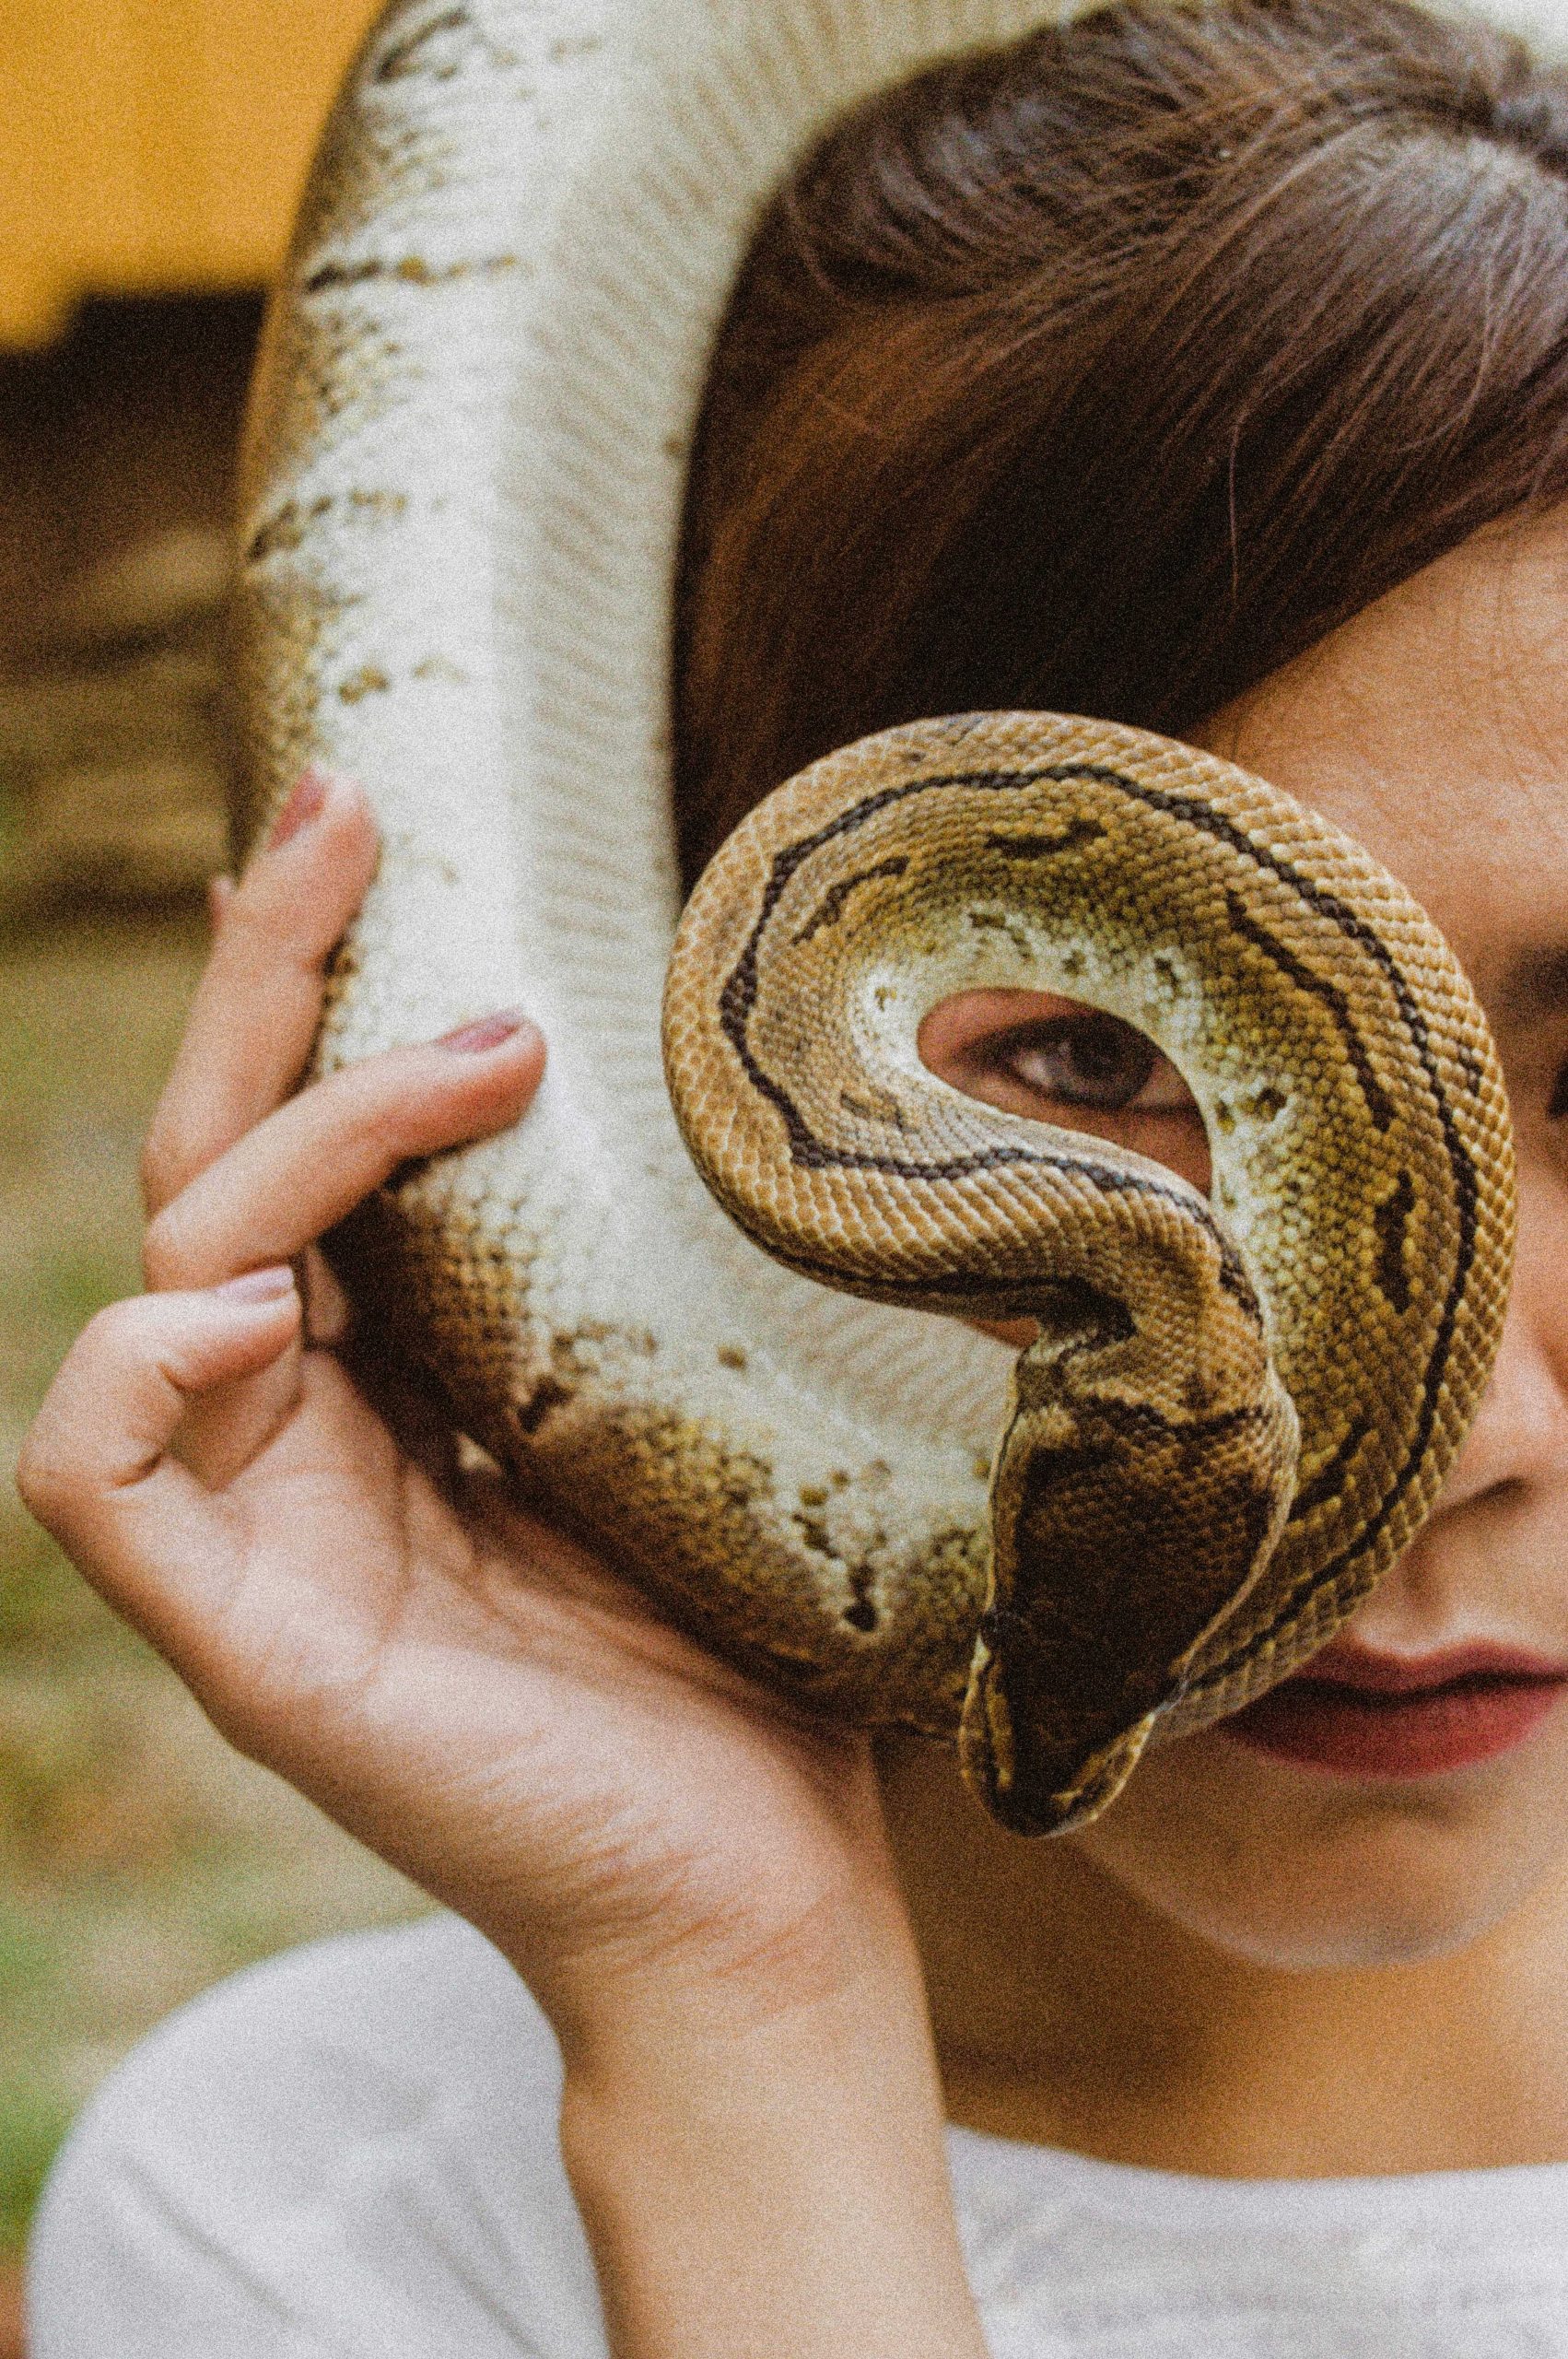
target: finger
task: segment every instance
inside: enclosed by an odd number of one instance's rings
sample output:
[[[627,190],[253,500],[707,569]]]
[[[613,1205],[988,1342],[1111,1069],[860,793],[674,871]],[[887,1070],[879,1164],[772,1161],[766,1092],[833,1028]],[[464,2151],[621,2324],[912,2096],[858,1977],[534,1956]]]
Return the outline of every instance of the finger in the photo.
[[[171,1453],[170,1447],[190,1409],[222,1386],[252,1379],[288,1351],[298,1331],[299,1303],[287,1270],[252,1273],[241,1285],[196,1294],[148,1296],[117,1303],[97,1316],[78,1338],[46,1397],[20,1453],[17,1483],[24,1501],[111,1603],[176,1661],[188,1651],[234,1559],[234,1529],[222,1506]]]
[[[363,792],[350,782],[307,771],[263,846],[219,911],[211,955],[195,994],[181,1049],[152,1122],[143,1156],[144,1191],[152,1214],[290,1093],[305,1067],[320,1021],[328,960],[364,898],[375,868],[378,835]]]
[[[301,1394],[304,1338],[304,1304],[298,1293],[298,1271],[282,1273],[294,1284],[300,1309],[294,1333],[272,1361],[215,1383],[190,1403],[169,1449],[209,1491],[221,1491],[239,1477],[272,1441],[297,1407]],[[248,1273],[227,1283],[242,1288],[250,1278],[269,1278],[274,1272]]]
[[[195,1178],[150,1224],[143,1245],[147,1284],[157,1289],[210,1285],[247,1267],[292,1260],[407,1162],[501,1130],[520,1116],[537,1087],[545,1059],[543,1039],[528,1019],[509,1012],[463,1027],[441,1041],[388,1052],[336,1073],[279,1108]]]
[[[219,1386],[189,1411],[175,1445],[181,1458],[210,1488],[225,1487],[261,1452],[296,1406],[301,1388],[301,1353],[307,1344],[330,1349],[344,1338],[349,1326],[347,1299],[319,1250],[311,1246],[296,1258],[293,1274],[303,1305],[299,1333],[281,1357],[259,1372]]]

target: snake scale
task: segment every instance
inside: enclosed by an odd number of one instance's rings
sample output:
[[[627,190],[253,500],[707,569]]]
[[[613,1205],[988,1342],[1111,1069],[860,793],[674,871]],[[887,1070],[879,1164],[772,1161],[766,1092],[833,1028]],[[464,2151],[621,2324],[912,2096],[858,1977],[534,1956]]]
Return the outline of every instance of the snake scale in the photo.
[[[1256,781],[1162,741],[1040,716],[942,722],[837,755],[766,804],[698,890],[670,987],[671,1081],[703,1176],[686,1151],[663,1074],[660,1009],[679,909],[668,745],[671,608],[686,461],[711,341],[761,203],[804,143],[848,105],[942,55],[1027,31],[1052,0],[392,0],[369,36],[325,135],[266,335],[246,464],[237,640],[247,763],[236,837],[249,847],[307,760],[341,766],[367,782],[383,834],[380,874],[340,960],[317,1058],[322,1071],[517,1003],[541,1019],[552,1051],[543,1091],[512,1133],[402,1173],[333,1242],[364,1325],[422,1367],[462,1427],[532,1494],[638,1572],[666,1611],[744,1667],[836,1713],[958,1739],[971,1784],[1012,1826],[1070,1825],[1107,1800],[1139,1750],[1239,1705],[1324,1642],[1428,1512],[1486,1379],[1508,1279],[1511,1203],[1507,1121],[1493,1053],[1465,982],[1420,910],[1352,845]],[[1217,1174],[1212,1207],[1159,1168],[1002,1117],[925,1075],[911,1048],[920,1006],[952,988],[1037,984],[1108,1006],[1165,1045],[1204,1106]],[[1023,1361],[963,1320],[1027,1307],[1042,1335]]]

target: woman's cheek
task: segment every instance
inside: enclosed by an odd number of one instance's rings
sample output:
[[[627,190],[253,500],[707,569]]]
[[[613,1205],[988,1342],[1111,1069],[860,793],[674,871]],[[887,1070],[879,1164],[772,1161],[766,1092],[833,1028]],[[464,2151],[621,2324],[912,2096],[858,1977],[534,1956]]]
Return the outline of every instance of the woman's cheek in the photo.
[[[1200,1118],[1195,1114],[1176,1113],[1139,1117],[1130,1128],[1126,1143],[1136,1152],[1176,1171],[1203,1195],[1209,1196],[1212,1180],[1212,1167],[1207,1136]]]

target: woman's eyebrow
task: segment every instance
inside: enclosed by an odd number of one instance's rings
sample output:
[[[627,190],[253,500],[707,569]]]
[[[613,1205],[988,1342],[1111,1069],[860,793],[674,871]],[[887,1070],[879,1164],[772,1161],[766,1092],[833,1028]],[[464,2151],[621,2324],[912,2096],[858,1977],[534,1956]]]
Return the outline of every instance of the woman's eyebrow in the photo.
[[[1568,1010],[1568,944],[1532,946],[1516,953],[1506,967],[1495,999],[1499,1016],[1516,1022],[1539,1021]]]

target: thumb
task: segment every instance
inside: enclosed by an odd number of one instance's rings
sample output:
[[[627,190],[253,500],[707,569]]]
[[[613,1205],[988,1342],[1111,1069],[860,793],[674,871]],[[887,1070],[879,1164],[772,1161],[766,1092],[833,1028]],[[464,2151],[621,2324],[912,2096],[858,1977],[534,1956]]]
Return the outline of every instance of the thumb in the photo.
[[[170,1618],[197,1618],[232,1549],[232,1532],[220,1503],[172,1452],[186,1420],[275,1365],[298,1344],[300,1307],[291,1271],[261,1271],[201,1292],[164,1292],[124,1300],[99,1313],[78,1337],[42,1403],[19,1455],[17,1483],[24,1502],[113,1604],[168,1651],[175,1651]]]

